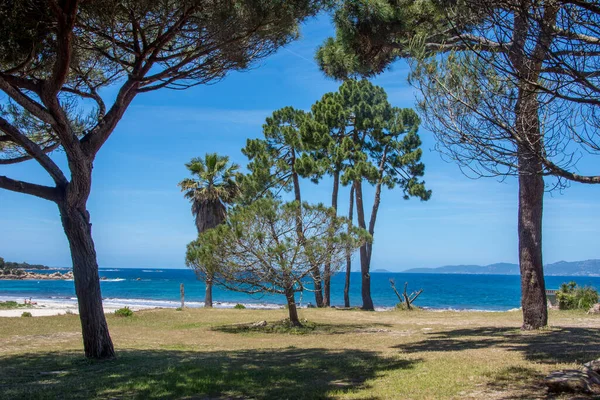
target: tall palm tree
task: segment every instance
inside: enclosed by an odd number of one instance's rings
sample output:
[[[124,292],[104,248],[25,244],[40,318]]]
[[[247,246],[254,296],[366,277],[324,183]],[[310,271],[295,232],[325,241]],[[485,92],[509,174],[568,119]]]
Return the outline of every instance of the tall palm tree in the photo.
[[[204,158],[195,158],[185,165],[194,177],[180,181],[179,186],[184,193],[184,197],[190,201],[192,205],[191,209],[194,216],[197,229],[199,234],[226,221],[227,205],[231,205],[240,192],[235,177],[240,165],[229,163],[229,156],[220,156],[216,153],[207,153]],[[206,285],[205,307],[212,307],[212,287],[214,271],[202,275]]]

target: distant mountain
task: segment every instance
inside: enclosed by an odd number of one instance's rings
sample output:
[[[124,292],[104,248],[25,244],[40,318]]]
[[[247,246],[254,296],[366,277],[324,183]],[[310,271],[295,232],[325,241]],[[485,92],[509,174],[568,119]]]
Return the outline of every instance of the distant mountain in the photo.
[[[446,266],[435,268],[416,268],[403,271],[405,273],[424,273],[447,274],[475,274],[518,275],[520,272],[518,264],[504,263],[497,263],[485,266],[473,265],[466,265]],[[586,260],[571,262],[561,261],[543,266],[545,276],[600,276],[600,260]]]
[[[370,272],[377,273],[388,273],[391,271],[384,269],[376,269]]]
[[[545,275],[549,275],[584,276],[600,276],[600,260],[596,259],[591,260],[579,261],[571,262],[561,261],[551,264],[545,265]]]

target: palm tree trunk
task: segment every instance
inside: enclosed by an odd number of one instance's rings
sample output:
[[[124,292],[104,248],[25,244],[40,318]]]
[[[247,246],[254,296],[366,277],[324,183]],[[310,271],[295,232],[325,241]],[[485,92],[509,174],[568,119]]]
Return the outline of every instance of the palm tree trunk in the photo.
[[[226,210],[223,204],[219,200],[215,201],[206,201],[197,205],[196,223],[198,230],[199,235],[208,229],[212,229],[218,226],[224,222],[226,218]],[[212,290],[213,284],[213,275],[207,274],[205,281],[205,295],[204,308],[212,308],[213,306]]]

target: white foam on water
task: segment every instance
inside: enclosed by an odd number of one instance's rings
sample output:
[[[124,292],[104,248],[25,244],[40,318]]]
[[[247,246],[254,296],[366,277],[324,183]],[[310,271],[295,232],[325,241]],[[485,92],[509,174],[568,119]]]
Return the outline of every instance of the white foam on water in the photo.
[[[102,301],[106,305],[123,305],[148,308],[150,307],[155,308],[177,308],[181,306],[181,301],[161,300],[139,299],[107,298]],[[228,302],[213,302],[213,308],[218,308],[225,309],[234,308],[237,304],[241,304],[248,309],[279,309],[283,308],[283,305],[272,303],[250,303]],[[204,307],[204,302],[190,301],[185,301],[185,307],[194,308],[199,308]]]

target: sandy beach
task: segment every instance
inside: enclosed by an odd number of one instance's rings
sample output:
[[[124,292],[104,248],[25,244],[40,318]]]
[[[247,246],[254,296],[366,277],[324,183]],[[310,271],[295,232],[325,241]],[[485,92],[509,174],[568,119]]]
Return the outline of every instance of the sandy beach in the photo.
[[[30,312],[34,317],[41,316],[48,316],[68,314],[78,314],[77,300],[74,298],[54,299],[42,298],[31,298],[32,306],[13,309],[0,310],[0,317],[20,317],[24,311]],[[146,309],[167,308],[176,308],[181,306],[180,302],[163,300],[133,299],[104,299],[103,303],[104,313],[114,313],[115,310],[125,307],[129,307],[133,311],[137,311]],[[249,309],[279,309],[283,306],[276,304],[260,304],[244,303],[243,305]],[[213,308],[233,308],[238,303],[228,302],[213,302]],[[25,299],[8,296],[0,296],[0,302],[9,301],[15,301],[20,304],[24,303]],[[190,308],[200,308],[204,306],[203,302],[190,301],[185,303],[185,307]]]
[[[63,299],[59,300],[47,299],[41,299],[31,298],[32,304],[30,307],[23,307],[12,309],[0,310],[0,317],[21,317],[22,313],[26,311],[30,312],[33,317],[61,315],[68,314],[78,314],[78,308],[76,300],[72,299]],[[158,308],[153,305],[136,304],[135,302],[117,302],[108,300],[103,302],[105,313],[112,313],[116,310],[123,307],[128,307],[134,311],[145,309]],[[23,304],[25,299],[22,298],[0,297],[0,301],[17,301],[19,304]]]
[[[0,310],[0,317],[20,317],[24,311],[30,312],[34,317],[41,316],[48,316],[68,314],[78,314],[77,302],[75,298],[56,299],[38,298],[32,298],[32,303],[35,303],[30,307],[22,307],[15,309]],[[146,309],[169,308],[175,308],[180,307],[180,303],[175,301],[139,299],[104,299],[103,304],[105,313],[113,313],[118,309],[125,307],[129,307],[132,311],[137,311]],[[261,310],[271,310],[284,308],[278,304],[241,303],[248,309]],[[424,308],[424,310],[431,312],[489,312],[493,313],[502,311],[476,310],[463,310],[447,308],[447,309]],[[219,309],[233,308],[239,303],[229,302],[214,302],[213,307]],[[7,301],[15,301],[22,305],[25,299],[6,296],[0,296],[0,302]],[[205,306],[203,302],[192,301],[184,303],[187,308],[201,308]],[[376,307],[375,311],[379,312],[390,311],[394,307]],[[304,304],[298,304],[298,309],[311,308]],[[504,312],[518,312],[521,308],[513,308]]]

